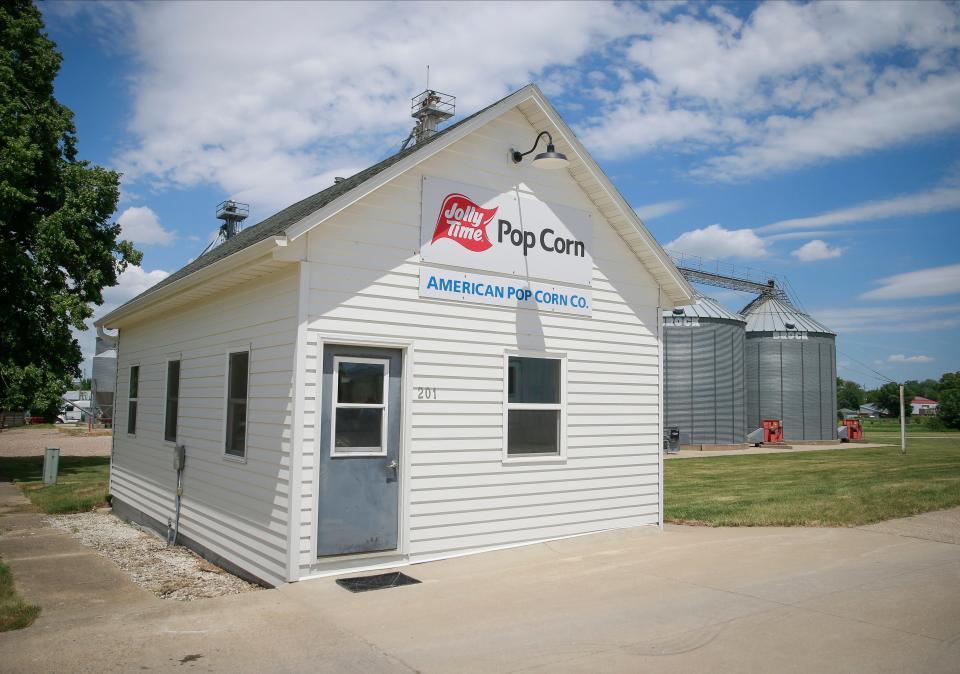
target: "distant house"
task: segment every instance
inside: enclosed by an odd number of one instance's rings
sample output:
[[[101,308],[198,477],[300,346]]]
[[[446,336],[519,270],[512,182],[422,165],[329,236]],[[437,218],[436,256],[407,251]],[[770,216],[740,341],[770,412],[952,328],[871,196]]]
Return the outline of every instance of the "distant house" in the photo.
[[[854,418],[858,416],[858,411],[848,408],[840,408],[838,416],[843,419]]]
[[[878,418],[881,416],[881,412],[877,406],[871,403],[867,403],[859,407],[859,416],[869,418]]]
[[[913,399],[910,404],[914,415],[929,416],[936,415],[938,411],[938,402],[933,400],[918,396]]]

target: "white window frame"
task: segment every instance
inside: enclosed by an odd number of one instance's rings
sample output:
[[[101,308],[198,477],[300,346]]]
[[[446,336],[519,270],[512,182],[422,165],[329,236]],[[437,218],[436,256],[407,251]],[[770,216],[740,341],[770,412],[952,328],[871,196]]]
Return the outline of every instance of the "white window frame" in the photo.
[[[502,464],[561,464],[567,462],[567,354],[563,353],[509,350],[504,353],[503,362],[503,439]],[[560,364],[559,385],[560,403],[509,403],[509,359],[512,357],[558,360]],[[545,454],[524,454],[510,455],[509,450],[509,410],[559,410],[559,432],[557,453]]]
[[[223,440],[223,451],[222,458],[227,461],[245,464],[248,456],[249,438],[250,385],[252,361],[252,344],[247,345],[238,345],[227,349],[225,354],[223,422],[222,436]],[[236,354],[245,352],[248,354],[247,369],[246,398],[246,422],[244,449],[243,455],[231,454],[227,452],[229,396],[230,392],[230,356]]]
[[[390,359],[343,356],[334,356],[332,370],[333,381],[332,386],[329,449],[329,457],[334,458],[361,457],[371,457],[386,456],[388,452],[389,402]],[[349,450],[337,449],[335,441],[336,437],[336,413],[339,408],[382,409],[381,426],[381,448],[353,448]],[[339,366],[340,362],[374,364],[382,365],[384,369],[382,404],[363,403],[338,403],[339,373]]]
[[[136,431],[140,420],[139,397],[139,390],[141,382],[141,364],[137,362],[128,365],[127,396],[127,413],[125,423],[127,436],[136,437]],[[132,381],[132,372],[135,367],[138,373],[137,380],[137,396],[133,397],[130,396],[130,385]],[[135,421],[133,431],[130,430],[130,402],[137,403],[137,412]]]
[[[183,368],[183,361],[180,353],[168,355],[165,361],[163,376],[163,394],[162,398],[163,404],[163,425],[161,431],[161,435],[162,439],[165,444],[175,446],[179,438],[179,417],[180,405],[179,401],[182,390]],[[178,382],[178,398],[176,428],[176,439],[172,441],[166,439],[167,408],[168,376],[169,364],[174,361],[180,361],[180,368]]]

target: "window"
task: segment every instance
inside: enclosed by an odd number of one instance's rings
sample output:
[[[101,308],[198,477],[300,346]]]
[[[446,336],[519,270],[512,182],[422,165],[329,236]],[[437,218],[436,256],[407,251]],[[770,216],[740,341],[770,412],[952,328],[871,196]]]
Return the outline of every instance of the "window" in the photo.
[[[556,357],[535,357],[507,356],[507,393],[505,429],[506,437],[506,454],[508,458],[527,457],[561,457],[563,453],[563,360]]]
[[[128,406],[127,433],[132,435],[136,433],[136,428],[138,405],[139,371],[139,365],[130,367]]]
[[[247,410],[247,400],[249,351],[229,353],[228,360],[227,405],[226,422],[226,440],[225,453],[230,456],[245,457],[245,445]]]
[[[332,402],[331,447],[331,456],[385,455],[387,451],[387,440],[389,361],[385,359],[334,357],[334,373]]]
[[[167,362],[166,396],[165,413],[164,440],[176,443],[177,437],[178,405],[180,378],[180,360],[172,360]]]

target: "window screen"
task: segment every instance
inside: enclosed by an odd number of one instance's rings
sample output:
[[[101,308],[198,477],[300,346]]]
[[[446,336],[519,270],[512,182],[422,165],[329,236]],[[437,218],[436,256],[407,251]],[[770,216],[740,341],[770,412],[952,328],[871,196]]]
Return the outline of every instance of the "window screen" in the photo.
[[[164,440],[176,443],[177,437],[178,405],[180,379],[180,360],[168,361],[167,366]]]
[[[521,456],[559,456],[561,452],[561,417],[562,407],[561,360],[557,358],[543,358],[511,356],[508,360],[507,383],[507,440],[507,453],[508,457]]]
[[[225,450],[226,454],[241,457],[245,457],[245,443],[247,412],[247,399],[249,352],[245,351],[229,354],[228,376],[226,445]]]
[[[130,372],[128,396],[128,409],[127,430],[128,434],[136,434],[136,429],[138,406],[139,372],[139,366],[130,366]]]

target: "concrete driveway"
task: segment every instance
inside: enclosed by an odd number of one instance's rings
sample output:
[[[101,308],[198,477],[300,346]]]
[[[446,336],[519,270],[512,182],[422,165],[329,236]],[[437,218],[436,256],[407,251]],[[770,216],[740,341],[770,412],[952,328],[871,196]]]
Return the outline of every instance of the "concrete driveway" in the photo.
[[[44,606],[39,622],[24,631],[0,634],[0,669],[7,672],[183,670],[237,672],[300,671],[359,672],[610,672],[959,672],[960,663],[960,509],[857,529],[769,528],[719,529],[668,526],[664,533],[624,530],[404,568],[423,584],[350,595],[329,579],[303,582],[275,590],[187,603],[160,600],[136,587],[116,567],[58,531],[36,528],[36,519],[10,508],[0,519],[0,553],[13,568],[24,596]]]

